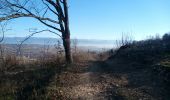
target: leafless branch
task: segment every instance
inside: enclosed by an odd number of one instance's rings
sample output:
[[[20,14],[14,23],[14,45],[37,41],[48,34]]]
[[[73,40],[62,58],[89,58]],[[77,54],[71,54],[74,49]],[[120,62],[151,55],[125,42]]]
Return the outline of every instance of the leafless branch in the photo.
[[[44,32],[49,32],[54,34],[60,37],[61,38],[63,37],[61,35],[57,33],[47,29],[48,30],[43,30],[36,32],[33,33],[28,36],[22,41],[21,42],[19,45],[18,51],[17,52],[19,53],[16,53],[20,55],[21,48],[23,44],[23,43],[36,34]]]
[[[3,64],[5,63],[4,58],[4,49],[2,43],[4,39],[5,35],[4,35],[7,30],[6,28],[7,26],[7,22],[3,23],[0,23],[0,30],[1,32],[0,33],[2,33],[2,36],[0,40],[0,71],[2,71],[2,67],[6,66]]]
[[[56,15],[58,16],[58,13],[56,12],[46,3],[44,2],[46,1],[42,0],[43,4],[45,4],[51,12],[52,12]]]
[[[0,18],[0,22],[6,20],[8,20],[21,17],[33,17],[40,20],[45,20],[58,24],[59,22],[51,19],[49,18],[45,18],[41,17],[43,18],[30,14],[18,13],[14,14],[13,14],[3,17]]]
[[[35,9],[37,8],[33,9],[36,11],[36,14],[34,14],[27,8],[25,8],[26,3],[28,2],[26,2],[23,7],[23,5],[19,5],[19,3],[13,4],[15,3],[12,3],[7,0],[5,0],[9,5],[9,7],[14,11],[11,11],[15,13],[13,14],[8,14],[7,16],[3,17],[0,18],[0,21],[14,19],[12,18],[26,17],[30,17],[38,19],[38,21],[39,21],[45,25],[56,30],[60,32],[61,32],[63,31],[53,25],[51,25],[44,21],[48,21],[51,22],[55,24],[61,24],[59,22],[51,19],[52,18],[47,18],[41,17],[39,16],[39,12]],[[18,8],[18,10],[14,10],[12,7]],[[18,11],[22,9],[23,10],[25,11],[20,11],[20,12]]]

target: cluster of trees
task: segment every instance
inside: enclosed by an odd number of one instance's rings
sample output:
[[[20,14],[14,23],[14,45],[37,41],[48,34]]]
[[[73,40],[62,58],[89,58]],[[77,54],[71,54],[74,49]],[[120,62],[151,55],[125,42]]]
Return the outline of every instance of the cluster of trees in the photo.
[[[164,40],[162,41],[170,42],[170,33],[165,33],[167,34],[164,34],[162,38]]]
[[[48,29],[40,30],[42,31],[37,31],[33,33],[29,36],[27,37],[29,38],[35,34],[43,32],[50,32],[57,35],[62,38],[65,52],[65,58],[67,63],[71,63],[73,62],[71,53],[70,40],[70,33],[69,24],[68,5],[68,1],[66,0],[0,0],[0,22],[7,21],[13,19],[24,17],[37,19],[39,22],[46,26],[47,26]]]

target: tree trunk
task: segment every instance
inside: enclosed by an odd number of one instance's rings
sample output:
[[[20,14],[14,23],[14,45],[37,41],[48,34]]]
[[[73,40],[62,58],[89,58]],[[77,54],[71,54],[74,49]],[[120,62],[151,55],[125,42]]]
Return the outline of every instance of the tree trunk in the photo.
[[[63,37],[63,43],[65,51],[65,54],[66,62],[70,64],[71,63],[73,62],[71,51],[71,47],[70,34],[69,24],[68,9],[67,0],[63,0],[64,6],[64,11],[65,17],[64,22],[65,30],[63,34],[62,33]]]
[[[63,37],[63,44],[65,51],[65,58],[67,63],[70,64],[74,61],[72,59],[71,48],[71,44],[70,37],[70,33],[68,32],[69,33],[65,33],[65,35]]]

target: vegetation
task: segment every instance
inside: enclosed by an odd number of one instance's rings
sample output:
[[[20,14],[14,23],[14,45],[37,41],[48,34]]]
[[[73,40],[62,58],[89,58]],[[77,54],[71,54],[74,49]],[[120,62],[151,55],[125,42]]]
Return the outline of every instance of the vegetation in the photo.
[[[72,50],[73,52],[73,58],[75,62],[71,65],[65,64],[64,58],[63,54],[59,44],[55,46],[56,52],[51,52],[47,45],[45,50],[44,48],[43,54],[34,60],[32,58],[12,56],[7,56],[3,57],[4,63],[1,63],[0,86],[0,99],[4,100],[23,99],[51,99],[89,99],[93,98],[100,99],[132,100],[144,99],[155,100],[166,100],[170,98],[168,94],[170,89],[169,87],[170,81],[169,82],[170,74],[170,41],[170,34],[166,34],[161,38],[154,38],[143,41],[137,41],[122,45],[119,49],[97,53],[98,52],[85,51],[79,50],[76,44],[74,46]],[[52,54],[57,52],[57,56],[52,56],[55,54]]]

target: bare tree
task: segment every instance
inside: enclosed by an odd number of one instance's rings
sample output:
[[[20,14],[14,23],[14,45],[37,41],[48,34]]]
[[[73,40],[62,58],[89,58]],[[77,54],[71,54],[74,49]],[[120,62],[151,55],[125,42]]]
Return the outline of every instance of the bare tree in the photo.
[[[0,71],[3,71],[3,69],[5,66],[5,56],[4,52],[3,43],[2,43],[4,40],[4,35],[6,31],[8,31],[7,27],[6,29],[7,26],[7,22],[3,23],[0,23],[0,35],[1,33],[0,40],[0,64],[1,68],[0,66]]]
[[[1,32],[0,32],[2,35],[0,41],[0,64],[1,68],[0,66],[0,71],[2,71],[2,67],[4,67],[4,52],[3,54],[4,51],[2,45],[2,43],[4,39],[4,26],[1,24],[0,23],[1,28]]]
[[[75,38],[72,42],[73,43],[74,53],[77,54],[77,49],[78,43],[78,39]]]
[[[62,55],[63,49],[61,46],[61,43],[59,39],[57,42],[58,43],[53,46],[55,47],[57,56],[60,55]]]
[[[9,20],[17,18],[26,17],[30,17],[36,19],[41,23],[48,27],[48,28],[49,29],[37,32],[36,32],[30,35],[29,37],[33,36],[36,33],[38,33],[46,31],[54,33],[62,37],[64,49],[65,49],[65,54],[66,62],[68,63],[72,63],[72,59],[70,43],[70,35],[69,22],[68,7],[67,0],[0,0],[0,22],[5,20]],[[61,33],[61,35],[57,33],[57,32]]]
[[[120,48],[122,46],[130,45],[133,41],[133,37],[131,33],[122,33],[121,39],[120,40],[116,40],[116,48]]]

